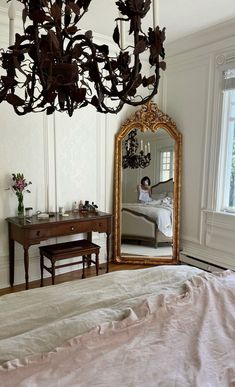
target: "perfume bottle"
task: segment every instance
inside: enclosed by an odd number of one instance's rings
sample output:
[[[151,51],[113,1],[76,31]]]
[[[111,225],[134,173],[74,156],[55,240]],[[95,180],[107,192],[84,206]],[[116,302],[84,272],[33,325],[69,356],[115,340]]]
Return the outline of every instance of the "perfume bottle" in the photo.
[[[78,210],[78,206],[76,201],[74,201],[72,205],[72,210],[73,212],[77,212]]]

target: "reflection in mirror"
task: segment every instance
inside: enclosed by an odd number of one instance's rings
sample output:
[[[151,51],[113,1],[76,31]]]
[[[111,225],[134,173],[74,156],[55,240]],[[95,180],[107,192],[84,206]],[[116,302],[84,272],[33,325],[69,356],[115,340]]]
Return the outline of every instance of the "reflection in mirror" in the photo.
[[[122,196],[121,215],[121,254],[123,257],[131,255],[138,255],[152,257],[163,256],[172,258],[172,241],[173,199],[174,149],[175,141],[165,129],[159,128],[156,133],[147,131],[143,133],[140,129],[134,129],[123,139],[123,159],[121,177]],[[132,153],[132,158],[130,152],[132,145],[130,138],[132,137],[135,132],[135,148]],[[130,162],[128,167],[128,155],[129,154]]]
[[[179,250],[179,203],[180,181],[180,158],[181,136],[172,120],[158,109],[156,104],[151,102],[146,105],[132,117],[124,123],[116,137],[115,176],[115,226],[114,233],[115,239],[114,248],[115,258],[117,262],[140,263],[177,263]]]

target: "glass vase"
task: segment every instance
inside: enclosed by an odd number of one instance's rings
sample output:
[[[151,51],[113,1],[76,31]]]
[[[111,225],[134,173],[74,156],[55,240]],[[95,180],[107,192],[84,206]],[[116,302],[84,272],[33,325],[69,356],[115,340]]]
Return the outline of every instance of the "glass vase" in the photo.
[[[22,195],[21,193],[17,195],[18,199],[18,217],[20,218],[24,217],[24,208],[23,197],[23,193]]]

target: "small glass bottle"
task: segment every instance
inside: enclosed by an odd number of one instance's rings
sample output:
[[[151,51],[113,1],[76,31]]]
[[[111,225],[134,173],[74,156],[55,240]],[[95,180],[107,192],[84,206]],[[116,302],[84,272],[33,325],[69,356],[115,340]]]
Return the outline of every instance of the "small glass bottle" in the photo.
[[[73,212],[77,212],[78,210],[78,206],[76,201],[74,201],[72,205],[72,210]]]

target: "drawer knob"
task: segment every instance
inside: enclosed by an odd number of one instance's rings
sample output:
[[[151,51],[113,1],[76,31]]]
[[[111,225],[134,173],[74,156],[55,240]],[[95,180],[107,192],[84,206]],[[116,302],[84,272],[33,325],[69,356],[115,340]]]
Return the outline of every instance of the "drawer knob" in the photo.
[[[74,227],[72,225],[71,230],[72,231],[74,231]]]
[[[37,231],[37,236],[39,236],[40,235],[40,231]]]

